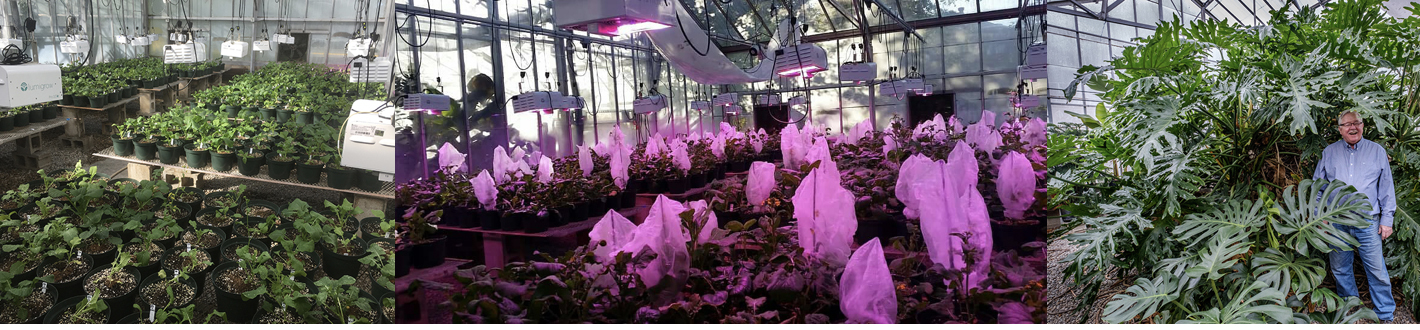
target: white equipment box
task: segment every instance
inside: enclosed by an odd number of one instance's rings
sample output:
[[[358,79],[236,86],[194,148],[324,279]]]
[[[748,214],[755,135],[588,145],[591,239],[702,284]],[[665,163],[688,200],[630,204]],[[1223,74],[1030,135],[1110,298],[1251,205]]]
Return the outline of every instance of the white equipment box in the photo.
[[[129,44],[135,46],[146,46],[151,44],[151,39],[146,35],[142,35],[135,37],[131,40]]]
[[[876,79],[877,69],[876,63],[869,62],[867,63],[846,63],[839,66],[839,78],[840,82],[859,82],[870,81]]]
[[[711,108],[711,102],[707,101],[692,101],[690,104],[690,108],[694,110],[701,111],[707,110]]]
[[[392,68],[392,63],[388,58],[382,57],[376,59],[372,62],[367,58],[357,58],[352,61],[350,69],[349,81],[354,83],[367,82],[378,82],[382,83],[390,80]]]
[[[283,44],[292,44],[295,42],[295,38],[289,35],[285,34],[274,34],[272,38],[273,41]]]
[[[87,53],[90,49],[90,44],[88,40],[77,39],[79,40],[67,40],[60,43],[61,53],[72,54],[78,54]]]
[[[249,51],[249,45],[246,41],[228,40],[221,45],[221,55],[224,56],[236,58],[243,57],[247,55]]]
[[[712,105],[721,106],[734,104],[734,103],[738,102],[739,97],[739,93],[724,93],[716,95],[712,98]]]
[[[411,94],[406,97],[404,104],[404,110],[422,110],[445,111],[450,110],[450,104],[451,98],[445,95],[431,94]]]
[[[368,38],[359,38],[357,39],[353,39],[348,42],[346,46],[347,56],[351,57],[368,56],[372,41]]]
[[[925,85],[922,79],[916,78],[909,79],[904,79],[886,82],[880,85],[879,93],[884,95],[895,96],[907,95],[925,89]]]
[[[265,51],[269,51],[273,48],[271,46],[272,42],[268,40],[263,40],[259,41],[253,41],[253,51],[259,51],[257,52]]]
[[[11,108],[45,102],[63,99],[63,88],[60,68],[55,65],[31,63],[22,65],[0,65],[0,107]]]
[[[666,108],[667,107],[667,103],[663,95],[656,95],[633,100],[633,114],[644,114],[653,113]]]
[[[195,63],[207,60],[207,50],[204,44],[199,42],[194,43],[178,44],[164,46],[164,63]]]
[[[664,0],[553,0],[554,21],[557,27],[607,36],[618,36],[638,32],[672,27],[675,20],[673,7],[665,4]]]
[[[730,105],[722,107],[722,111],[724,115],[739,115],[742,109],[739,105]]]
[[[374,100],[357,100],[352,103],[351,113],[348,119],[344,134],[341,162],[342,166],[364,169],[379,172],[380,181],[392,181],[395,170],[395,131],[392,124],[392,118],[396,108],[387,102]]]
[[[554,100],[561,100],[563,96],[559,92],[549,91],[535,91],[517,95],[512,98],[513,106],[515,113],[519,113],[531,111],[549,111],[553,109]]]
[[[755,97],[756,105],[777,105],[781,103],[781,96],[776,94],[763,94]]]
[[[579,96],[568,95],[558,98],[554,98],[551,105],[553,109],[582,109],[584,106],[584,100]]]
[[[1043,65],[1047,64],[1047,49],[1045,44],[1035,44],[1028,47],[1024,65]]]
[[[781,76],[797,76],[804,74],[811,76],[815,72],[822,71],[828,69],[828,64],[826,52],[823,48],[813,44],[798,44],[798,45],[782,48],[775,51],[774,64],[775,72]]]

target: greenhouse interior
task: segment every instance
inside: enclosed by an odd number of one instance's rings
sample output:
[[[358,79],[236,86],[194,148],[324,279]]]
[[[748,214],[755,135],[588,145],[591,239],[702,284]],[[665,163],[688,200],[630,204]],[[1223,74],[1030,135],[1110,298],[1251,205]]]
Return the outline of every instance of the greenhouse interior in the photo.
[[[855,0],[771,1],[539,0],[483,1],[429,0],[394,3],[393,99],[407,111],[396,113],[395,213],[400,222],[395,256],[396,323],[1045,323],[1046,121],[1045,0]]]
[[[394,139],[377,135],[391,131],[390,73],[373,67],[394,52],[392,1],[162,0],[4,0],[0,6],[0,182],[0,323],[206,324],[211,323],[393,323],[395,303]]]

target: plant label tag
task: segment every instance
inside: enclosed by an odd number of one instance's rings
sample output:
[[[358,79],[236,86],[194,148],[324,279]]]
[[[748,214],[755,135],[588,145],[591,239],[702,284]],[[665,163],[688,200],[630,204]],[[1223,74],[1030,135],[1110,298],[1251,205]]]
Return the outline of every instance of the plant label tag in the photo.
[[[42,282],[42,288],[41,292],[42,294],[47,292],[47,288],[48,284],[47,282]]]
[[[150,310],[148,315],[149,323],[154,322],[155,316],[155,311],[156,307],[155,304],[150,304]]]
[[[173,277],[176,278],[179,276],[180,272],[180,270],[174,270],[173,273]]]
[[[93,302],[93,296],[94,295],[91,294],[87,295],[86,300],[88,300],[90,304],[91,303]]]
[[[348,325],[349,324],[354,324],[354,318],[350,316],[347,316]]]
[[[76,259],[82,259],[82,256],[83,252],[81,251],[77,251]]]
[[[186,252],[190,252],[191,250],[191,245],[190,243],[186,243]]]

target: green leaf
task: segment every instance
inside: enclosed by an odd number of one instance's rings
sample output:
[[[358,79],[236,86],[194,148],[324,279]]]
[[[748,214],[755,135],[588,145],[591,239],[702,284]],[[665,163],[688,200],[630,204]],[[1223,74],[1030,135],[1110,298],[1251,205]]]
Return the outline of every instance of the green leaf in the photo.
[[[1212,237],[1206,249],[1199,254],[1200,258],[1199,263],[1185,270],[1187,276],[1215,280],[1221,278],[1224,274],[1218,273],[1219,271],[1230,268],[1239,261],[1236,256],[1247,253],[1249,246],[1247,240],[1248,234],[1237,227],[1223,227]]]
[[[1173,230],[1174,239],[1189,242],[1188,246],[1194,246],[1218,235],[1220,231],[1226,228],[1249,232],[1262,226],[1267,215],[1263,213],[1266,203],[1256,203],[1250,200],[1235,199],[1217,208],[1211,209],[1204,213],[1187,214],[1187,220]]]
[[[1279,322],[1286,322],[1292,320],[1292,310],[1284,305],[1284,293],[1279,290],[1268,288],[1266,283],[1256,281],[1241,291],[1232,294],[1233,299],[1221,309],[1215,308],[1190,314],[1186,320],[1180,320],[1180,324],[1257,324],[1268,323],[1262,317],[1267,317]],[[1251,293],[1257,291],[1256,295]]]
[[[1170,274],[1165,274],[1156,279],[1141,278],[1136,280],[1134,285],[1126,289],[1125,293],[1117,294],[1105,305],[1103,320],[1110,323],[1123,323],[1132,321],[1137,317],[1150,318],[1160,307],[1173,301],[1179,297],[1176,292],[1178,281]]]
[[[1281,212],[1282,221],[1274,223],[1274,229],[1280,234],[1285,236],[1285,245],[1303,255],[1308,255],[1313,249],[1324,253],[1331,252],[1336,247],[1348,251],[1359,244],[1355,238],[1331,225],[1336,224],[1365,228],[1370,225],[1361,213],[1372,209],[1364,195],[1355,192],[1355,188],[1341,181],[1321,182],[1310,180],[1304,180],[1296,185],[1287,187],[1282,195]]]
[[[1252,257],[1253,273],[1257,280],[1268,284],[1269,288],[1276,289],[1285,292],[1292,292],[1294,282],[1298,292],[1307,292],[1317,288],[1326,276],[1324,263],[1318,258],[1313,258],[1303,255],[1299,257],[1270,248]]]

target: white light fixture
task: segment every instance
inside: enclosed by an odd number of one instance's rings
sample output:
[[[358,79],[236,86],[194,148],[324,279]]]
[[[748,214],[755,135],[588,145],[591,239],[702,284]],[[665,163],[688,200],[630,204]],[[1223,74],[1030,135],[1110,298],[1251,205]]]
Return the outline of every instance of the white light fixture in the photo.
[[[137,46],[146,46],[151,44],[151,39],[146,35],[141,35],[133,38],[129,43],[130,45]]]
[[[724,115],[739,115],[742,109],[742,107],[738,105],[730,105],[722,107],[722,111]]]
[[[258,41],[254,41],[252,45],[253,51],[263,52],[264,51],[270,51],[272,48],[272,42],[268,40],[262,40]]]
[[[575,30],[607,36],[622,36],[639,32],[669,28],[675,20],[674,7],[662,0],[553,0],[554,21],[557,28]]]
[[[701,111],[707,110],[711,109],[711,101],[692,101],[690,104],[690,108],[694,110]]]
[[[378,58],[372,61],[368,58],[355,58],[351,63],[349,81],[353,83],[374,82],[388,82],[391,76],[392,64],[390,60],[384,57]]]
[[[90,44],[86,37],[70,35],[66,37],[66,40],[60,43],[60,47],[61,53],[72,54],[80,54],[87,53],[90,49]]]
[[[667,104],[663,95],[655,95],[647,97],[640,98],[633,101],[633,114],[646,114],[653,113],[666,108]]]
[[[48,64],[31,63],[23,65],[0,65],[0,108],[14,108],[44,102],[59,100],[63,98],[63,86],[60,67],[56,65]]]
[[[368,56],[372,44],[372,40],[368,38],[358,38],[356,39],[351,39],[346,46],[347,56],[351,57]]]
[[[799,44],[775,50],[775,72],[780,76],[796,76],[805,75],[810,77],[816,72],[827,70],[828,66],[826,51],[822,48],[813,44]]]
[[[249,51],[249,45],[246,41],[232,40],[228,40],[221,45],[221,55],[231,58],[238,58],[246,56]]]
[[[756,105],[777,105],[781,103],[781,96],[777,94],[762,94],[755,97]]]
[[[554,110],[554,100],[560,100],[564,97],[561,93],[553,91],[535,91],[521,94],[512,97],[513,108],[515,113],[521,113],[531,111],[549,113]]]
[[[732,93],[726,93],[715,95],[712,99],[712,105],[719,106],[731,105],[738,102],[739,97],[738,93],[730,92]]]
[[[867,81],[871,81],[876,79],[877,69],[876,63],[869,62],[867,63],[845,63],[839,66],[839,78],[840,82],[850,82],[861,83]]]

